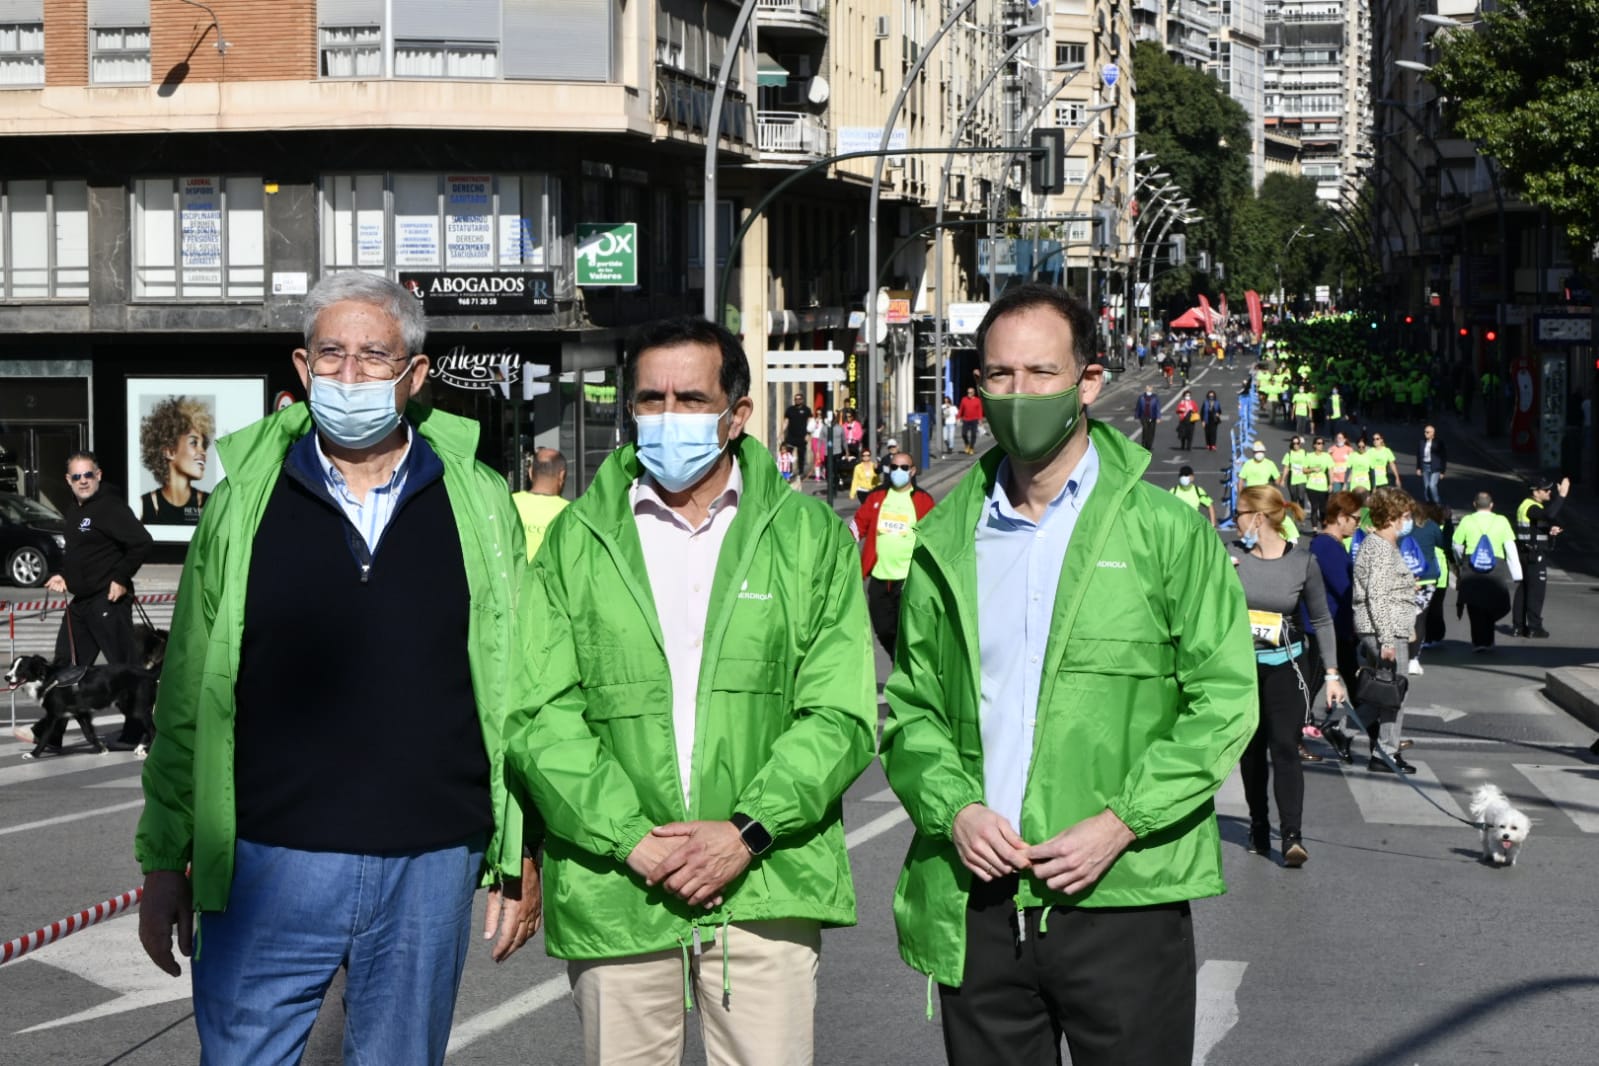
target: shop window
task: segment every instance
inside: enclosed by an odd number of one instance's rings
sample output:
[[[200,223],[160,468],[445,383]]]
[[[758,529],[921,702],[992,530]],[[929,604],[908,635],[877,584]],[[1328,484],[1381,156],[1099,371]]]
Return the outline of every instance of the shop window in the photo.
[[[87,185],[83,181],[0,181],[0,298],[23,301],[56,299],[85,300],[89,295]]]
[[[134,299],[260,301],[264,294],[264,192],[261,177],[187,177],[136,180],[134,198]]]

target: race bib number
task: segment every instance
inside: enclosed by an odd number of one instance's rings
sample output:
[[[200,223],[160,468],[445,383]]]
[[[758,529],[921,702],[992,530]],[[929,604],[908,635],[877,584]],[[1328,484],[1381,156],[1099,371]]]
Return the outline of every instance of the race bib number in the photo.
[[[1265,611],[1249,610],[1248,615],[1252,634],[1257,641],[1278,648],[1282,643],[1284,621],[1282,613]]]

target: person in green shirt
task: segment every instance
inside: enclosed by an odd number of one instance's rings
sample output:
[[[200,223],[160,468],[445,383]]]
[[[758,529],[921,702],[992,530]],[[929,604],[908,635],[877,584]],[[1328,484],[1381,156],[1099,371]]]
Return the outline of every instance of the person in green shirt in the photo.
[[[1512,610],[1512,585],[1523,578],[1523,572],[1515,544],[1515,535],[1510,523],[1504,516],[1493,513],[1494,501],[1488,492],[1479,492],[1474,499],[1474,510],[1457,524],[1451,544],[1458,564],[1457,602],[1468,614],[1474,653],[1488,652],[1495,643],[1495,623]]]
[[[562,495],[566,479],[567,463],[562,453],[553,448],[539,448],[527,463],[530,491],[513,493],[512,497],[525,531],[527,560],[531,562],[543,540],[546,530],[569,502]]]
[[[1306,461],[1310,455],[1303,449],[1303,437],[1295,436],[1291,441],[1289,450],[1282,458],[1281,467],[1285,476],[1288,491],[1285,495],[1304,510],[1309,508],[1309,500],[1306,488],[1307,482]]]
[[[1357,440],[1354,451],[1349,454],[1347,462],[1347,491],[1369,493],[1372,489],[1372,462],[1366,439],[1363,435]]]
[[[1238,480],[1238,487],[1240,491],[1245,488],[1277,482],[1282,477],[1278,466],[1266,457],[1264,444],[1260,441],[1254,441],[1252,448],[1252,458],[1241,465]]]
[[[1201,511],[1207,513],[1213,528],[1218,523],[1213,502],[1209,494],[1195,483],[1194,471],[1191,466],[1184,465],[1180,468],[1178,485],[1170,490],[1172,495]]]
[[[1310,502],[1310,511],[1317,525],[1322,521],[1330,489],[1330,478],[1333,465],[1331,457],[1327,452],[1324,438],[1318,437],[1313,441],[1313,449],[1304,459],[1305,490]]]
[[[1391,484],[1395,487],[1402,487],[1394,452],[1386,446],[1384,436],[1380,433],[1373,433],[1371,441],[1371,446],[1366,455],[1371,471],[1371,482],[1373,489]]]
[[[1306,386],[1302,385],[1292,394],[1292,407],[1296,432],[1307,433],[1311,432],[1311,414],[1315,401],[1315,394]]]
[[[1333,386],[1328,397],[1327,406],[1328,432],[1339,432],[1339,425],[1342,421],[1344,416],[1343,407],[1343,399],[1337,386]]]

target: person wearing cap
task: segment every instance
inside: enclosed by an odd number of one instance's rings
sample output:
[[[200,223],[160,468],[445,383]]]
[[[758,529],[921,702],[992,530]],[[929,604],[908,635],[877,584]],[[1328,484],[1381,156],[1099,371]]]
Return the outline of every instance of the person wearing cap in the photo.
[[[1252,443],[1252,457],[1241,465],[1238,480],[1238,490],[1279,482],[1282,473],[1277,464],[1266,458],[1265,445],[1259,440]]]
[[[1545,476],[1533,484],[1529,497],[1518,506],[1515,523],[1516,541],[1524,576],[1515,593],[1512,610],[1513,635],[1543,639],[1551,636],[1543,626],[1542,611],[1547,585],[1547,554],[1552,549],[1553,539],[1563,531],[1555,522],[1565,504],[1570,485],[1569,477],[1557,482]]]
[[[1209,494],[1195,483],[1194,469],[1190,466],[1186,465],[1180,467],[1178,485],[1171,489],[1171,494],[1199,510],[1208,514],[1211,525],[1216,527],[1217,519],[1213,502]]]

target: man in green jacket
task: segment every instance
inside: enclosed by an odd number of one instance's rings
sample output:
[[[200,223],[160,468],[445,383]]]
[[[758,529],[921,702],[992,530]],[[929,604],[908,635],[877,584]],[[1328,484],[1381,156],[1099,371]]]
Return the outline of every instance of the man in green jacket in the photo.
[[[547,949],[566,960],[589,1063],[678,1063],[685,1036],[685,1011],[698,1002],[708,1059],[713,1065],[810,1062],[821,927],[854,924],[855,903],[841,820],[842,794],[872,758],[876,719],[873,661],[856,545],[843,524],[823,502],[788,489],[765,448],[743,432],[752,410],[747,359],[735,337],[703,319],[674,319],[644,328],[630,347],[627,366],[638,439],[607,458],[589,489],[553,523],[527,577],[522,606],[531,698],[508,726],[510,766],[546,816]]]
[[[391,281],[351,271],[323,279],[306,298],[305,346],[292,357],[309,399],[218,441],[227,476],[206,504],[184,567],[155,715],[160,725],[143,772],[144,805],[135,849],[146,876],[139,923],[140,942],[158,967],[178,977],[171,936],[192,959],[194,1011],[203,1060],[230,1063],[298,1062],[333,974],[345,967],[346,1054],[359,1061],[405,1064],[442,1063],[469,940],[473,893],[480,883],[492,885],[485,936],[499,936],[493,956],[503,960],[532,934],[538,921],[538,876],[523,847],[537,843],[504,786],[501,736],[512,695],[516,592],[524,563],[521,530],[503,478],[475,461],[476,424],[406,403],[426,379],[425,322],[415,296]]]
[[[906,585],[882,751],[886,774],[917,828],[893,903],[901,956],[941,986],[946,1050],[951,1063],[1055,1064],[1063,1034],[1076,1065],[1186,1066],[1191,1062],[1197,970],[1188,900],[1224,892],[1213,798],[1258,723],[1254,661],[1245,600],[1222,545],[1194,508],[1140,479],[1150,459],[1115,429],[1081,417],[1101,389],[1102,368],[1092,364],[1093,317],[1078,301],[1048,286],[1022,284],[995,301],[978,333],[986,413],[998,446],[927,516]]]

